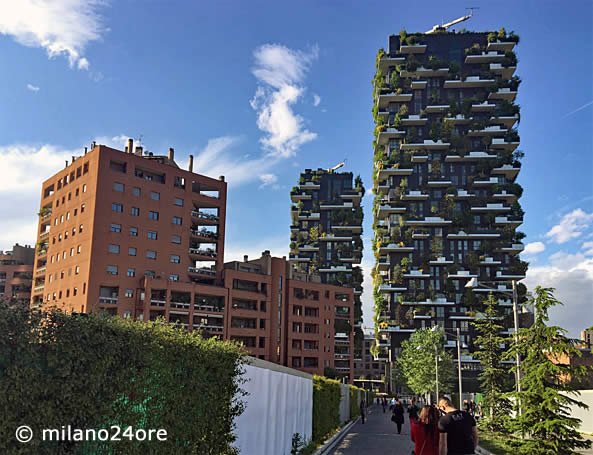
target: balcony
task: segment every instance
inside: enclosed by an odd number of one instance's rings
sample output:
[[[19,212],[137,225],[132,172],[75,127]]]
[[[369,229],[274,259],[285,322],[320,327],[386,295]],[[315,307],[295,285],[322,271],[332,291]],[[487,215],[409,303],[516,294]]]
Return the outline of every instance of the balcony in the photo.
[[[378,261],[377,262],[377,267],[379,271],[385,271],[389,270],[391,265],[389,257],[380,257]]]
[[[447,235],[448,239],[466,240],[489,239],[494,239],[500,237],[500,233],[466,233],[462,230],[457,233],[451,233]]]
[[[463,156],[457,155],[446,155],[445,162],[468,162],[481,160],[486,159],[496,159],[499,157],[495,154],[491,155],[486,152],[480,152],[474,151]]]
[[[515,178],[519,172],[520,168],[507,164],[506,164],[502,166],[501,167],[492,169],[491,173],[493,174],[500,175],[500,174],[504,175],[506,179],[511,180]]]
[[[517,95],[517,91],[513,91],[509,88],[500,88],[495,92],[491,92],[488,97],[489,100],[506,100],[510,102],[514,101]]]
[[[476,186],[483,186],[500,183],[497,177],[490,177],[486,180],[474,180],[473,185]]]
[[[426,53],[427,45],[418,44],[414,44],[412,45],[400,45],[399,53],[402,54],[422,54]]]
[[[425,109],[425,112],[429,114],[436,113],[442,113],[446,112],[449,108],[450,107],[447,103],[447,105],[427,105]]]
[[[319,237],[319,241],[334,242],[348,242],[352,241],[352,236],[339,236],[332,234],[327,234]]]
[[[466,190],[458,190],[458,192],[456,196],[453,197],[456,199],[462,200],[466,199],[469,199],[475,196],[475,194],[473,193],[471,193]]]
[[[412,252],[414,251],[414,247],[410,246],[401,246],[397,244],[393,243],[391,243],[385,246],[381,246],[379,249],[379,254],[398,253],[407,253]]]
[[[493,79],[481,79],[480,76],[469,76],[464,80],[446,80],[444,83],[443,88],[447,89],[450,88],[468,88],[485,87],[489,87],[497,82]]]
[[[344,256],[340,254],[339,256],[338,254],[338,260],[345,263],[358,264],[362,263],[361,262],[361,256],[359,255]]]
[[[449,279],[465,279],[478,278],[478,274],[473,274],[469,271],[465,270],[460,270],[455,273],[449,273],[447,277]]]
[[[487,206],[481,207],[471,207],[471,211],[474,212],[501,212],[510,211],[511,209],[512,208],[506,206],[505,207],[503,203],[489,203],[485,205]]]
[[[202,212],[195,210],[191,211],[191,216],[200,220],[200,222],[204,222],[205,221],[209,223],[207,224],[217,224],[219,220],[219,217],[215,215]]]
[[[151,306],[160,307],[164,307],[166,304],[166,299],[158,298],[151,298],[150,303]]]
[[[406,220],[404,224],[408,226],[439,226],[452,224],[452,220],[446,220],[441,217],[426,217],[422,220]]]
[[[382,181],[390,176],[407,176],[412,175],[413,169],[400,168],[396,167],[390,167],[386,168],[378,169],[377,178]]]
[[[450,180],[428,180],[427,185],[430,187],[447,187],[452,185],[452,181]]]
[[[38,267],[35,273],[37,276],[44,275],[46,272],[46,266],[42,266],[44,267]]]
[[[204,239],[208,241],[209,242],[216,241],[218,238],[218,234],[214,232],[210,231],[206,229],[196,230],[190,229],[190,234],[192,238],[200,239]]]
[[[503,149],[509,151],[513,151],[519,146],[519,142],[518,141],[514,142],[508,142],[503,138],[493,138],[491,147],[495,149]]]
[[[486,63],[498,62],[502,62],[505,58],[505,54],[500,54],[496,51],[490,51],[486,52],[482,52],[481,54],[473,55],[467,55],[465,59],[465,64]]]
[[[292,262],[310,262],[311,260],[311,258],[306,256],[294,255],[290,255],[289,257],[289,261]]]
[[[383,94],[379,94],[378,104],[379,108],[385,108],[392,102],[408,102],[412,100],[412,93],[406,94],[398,94],[394,92]]]
[[[444,143],[440,140],[436,141],[429,140],[425,140],[421,143],[415,143],[401,144],[400,149],[403,150],[445,150],[449,148],[450,144],[448,143]]]
[[[39,236],[39,240],[44,240],[48,238],[49,236],[49,230],[42,232]]]
[[[449,117],[445,117],[442,122],[447,122],[452,124],[455,125],[463,125],[471,123],[473,119],[473,117],[467,118],[462,114],[457,114],[459,115]]]
[[[117,297],[113,297],[101,296],[98,299],[98,303],[101,304],[114,305],[118,304],[118,299]]]
[[[403,63],[406,61],[406,57],[395,57],[383,56],[379,61],[378,65],[378,69],[384,73],[388,71],[390,67]]]
[[[388,205],[380,205],[377,214],[377,218],[380,219],[384,219],[392,214],[400,214],[405,213],[406,209],[405,207],[395,207]]]
[[[33,288],[33,292],[36,293],[40,293],[44,291],[44,283],[39,285],[38,285]]]
[[[302,189],[318,190],[320,189],[320,185],[319,184],[312,181],[308,181],[298,186]]]
[[[404,126],[422,126],[426,124],[427,120],[427,118],[421,118],[420,115],[408,115],[408,117],[401,119],[401,125]]]
[[[390,283],[388,284],[383,284],[379,286],[379,292],[382,293],[404,292],[407,292],[408,288],[407,287],[399,286]]]
[[[509,129],[501,128],[498,124],[493,126],[488,126],[483,129],[479,130],[469,130],[467,136],[480,136],[503,135],[507,133]]]
[[[484,258],[481,262],[480,260],[480,265],[486,266],[499,265],[501,264],[501,261],[498,261],[496,260],[492,257],[484,257]]]
[[[426,88],[427,86],[427,81],[419,81],[415,80],[417,81],[411,81],[411,89],[416,90],[422,90]]]
[[[512,274],[508,273],[510,274],[504,273],[507,271],[497,271],[496,274],[496,280],[521,280],[525,278],[525,275]]]
[[[37,252],[37,256],[38,258],[45,257],[47,254],[47,248],[42,248],[44,249],[38,249]]]
[[[522,243],[514,243],[509,247],[503,247],[496,251],[500,252],[513,254],[517,254],[524,250],[524,244]]]
[[[383,194],[388,194],[390,190],[391,189],[389,184],[388,181],[384,180],[386,181],[379,181],[377,187],[377,192]]]
[[[446,299],[447,298],[437,298],[434,300],[426,299],[425,301],[413,302],[414,301],[407,302],[403,302],[402,305],[411,306],[455,306],[456,304],[455,302],[451,302]]]
[[[494,116],[490,118],[490,122],[493,123],[497,124],[501,123],[505,125],[510,130],[519,119],[519,114],[514,114],[516,115],[508,116]]]
[[[52,214],[51,210],[43,215],[42,215],[40,219],[42,222],[51,219]]]
[[[413,279],[424,279],[432,277],[429,273],[425,273],[421,270],[410,270],[409,273],[404,273],[403,276],[404,278]]]
[[[189,268],[188,266],[188,273],[193,274],[200,275],[204,276],[204,275],[212,277],[216,277],[216,271],[209,268],[195,267],[190,266]]]
[[[380,333],[413,333],[417,330],[413,328],[403,328],[397,325],[398,326],[392,326],[388,325],[387,327],[380,327],[379,330]],[[380,346],[391,347],[391,345],[390,341],[385,343],[388,343],[386,344],[381,344],[381,342],[377,345]]]
[[[428,155],[423,153],[412,154],[411,161],[413,163],[423,163],[428,161]]]
[[[209,248],[205,249],[197,248],[189,248],[189,255],[192,256],[200,257],[210,259],[216,258],[217,256],[217,252],[213,249]]]
[[[318,252],[319,250],[319,246],[311,245],[305,244],[307,245],[299,246],[297,248],[299,252]]]
[[[408,192],[402,195],[401,199],[404,200],[426,200],[430,197],[428,196],[430,195],[422,193],[420,190],[409,190]]]
[[[353,202],[344,202],[340,203],[332,202],[324,202],[326,203],[321,203],[319,207],[321,211],[322,210],[327,210],[340,209],[353,208]]]
[[[488,51],[501,51],[503,52],[512,51],[515,45],[515,42],[494,41],[496,42],[492,42],[488,43],[487,48]]]
[[[431,234],[427,233],[413,233],[412,235],[412,239],[427,239],[431,237]]]
[[[442,68],[436,69],[420,67],[413,71],[409,71],[405,70],[401,71],[401,77],[408,78],[417,78],[422,79],[430,77],[443,77],[449,75],[449,68]]]
[[[312,195],[308,193],[303,193],[305,192],[301,193],[291,193],[291,201],[296,203],[297,202],[303,200],[310,200],[312,199]]]
[[[302,221],[305,220],[305,221],[310,220],[320,220],[320,213],[313,213],[303,212],[298,215],[297,219]]]
[[[340,196],[343,200],[346,200],[359,201],[363,196],[362,192],[355,190],[356,189],[352,190],[345,189]]]
[[[496,104],[488,103],[488,101],[484,101],[483,103],[476,104],[472,104],[471,109],[474,112],[487,112],[495,109],[496,108]]]
[[[334,356],[335,359],[348,359],[350,358],[350,354],[345,354],[335,353]]]
[[[516,70],[516,66],[504,67],[502,64],[498,63],[491,63],[489,68],[491,72],[500,76],[505,80],[509,80],[513,75]]]
[[[498,285],[494,290],[490,287],[486,288],[475,288],[474,287],[473,292],[486,293],[495,292],[512,293],[512,289],[507,287],[506,285]]]
[[[455,262],[451,260],[448,260],[444,257],[439,257],[435,260],[433,260],[429,261],[429,264],[432,265],[447,265],[452,264]]]
[[[349,231],[355,234],[356,233],[362,233],[362,226],[358,225],[332,225],[331,228],[332,232],[334,230],[340,230]]]
[[[351,266],[343,265],[330,265],[329,267],[327,266],[321,267],[319,268],[319,272],[328,272],[332,273],[343,272],[351,272],[352,270]]]
[[[493,198],[500,199],[504,199],[507,203],[511,203],[517,200],[517,196],[515,194],[511,193],[507,193],[507,190],[503,190],[499,193],[493,194]]]

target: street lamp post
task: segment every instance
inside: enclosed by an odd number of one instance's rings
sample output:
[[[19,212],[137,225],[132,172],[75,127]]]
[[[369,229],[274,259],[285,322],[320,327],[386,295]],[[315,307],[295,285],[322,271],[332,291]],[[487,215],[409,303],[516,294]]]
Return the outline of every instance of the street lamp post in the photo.
[[[459,405],[462,410],[462,383],[461,360],[461,343],[460,330],[458,327],[456,330],[456,334],[442,330],[444,334],[452,336],[456,338],[457,349],[457,353],[458,361],[457,359],[458,369],[458,377],[459,399]],[[438,400],[438,364],[437,367],[437,383],[436,387],[437,395],[437,402]],[[431,330],[436,332],[440,330],[439,326],[435,325]],[[464,348],[467,347],[464,343]]]

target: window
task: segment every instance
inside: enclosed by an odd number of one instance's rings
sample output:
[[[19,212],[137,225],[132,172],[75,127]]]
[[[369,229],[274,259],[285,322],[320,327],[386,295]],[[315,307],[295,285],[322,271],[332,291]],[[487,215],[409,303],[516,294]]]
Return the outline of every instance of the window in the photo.
[[[82,233],[83,231],[83,224],[80,224],[79,227],[79,233]]]
[[[131,210],[131,215],[134,216],[139,216],[140,210],[139,212],[139,208],[135,207],[132,207]]]
[[[71,248],[70,252],[70,256],[74,256],[74,248]]]
[[[121,231],[121,224],[112,223],[110,227],[110,231],[113,232],[120,233]]]
[[[127,271],[126,275],[129,277],[135,277],[135,269],[133,268],[128,268]]]
[[[129,234],[131,236],[138,236],[138,228],[136,227],[130,227]]]
[[[134,187],[133,190],[133,195],[137,197],[139,197],[141,194],[141,188],[137,187]]]
[[[180,256],[176,255],[171,255],[170,260],[171,263],[176,263],[176,264],[180,263]]]
[[[173,219],[173,224],[180,225],[182,225],[182,218],[180,217],[174,216]]]
[[[115,212],[123,212],[123,205],[119,203],[112,203],[112,211]],[[82,207],[81,210],[82,212]]]
[[[78,210],[79,209],[75,208],[73,214],[75,216],[77,216]]]
[[[180,244],[181,242],[181,236],[177,235],[172,235],[172,237],[171,242],[176,244]]]
[[[109,247],[109,253],[115,254],[119,254],[120,252],[120,245],[112,244],[110,244]]]
[[[114,191],[119,192],[124,192],[124,184],[116,182],[114,182],[114,188],[113,186]]]
[[[133,298],[133,289],[126,289],[124,293],[124,296],[128,298]]]
[[[72,231],[72,237],[76,235],[76,228],[73,228]]]
[[[77,254],[80,254],[81,252],[81,245],[78,245],[77,248]]]
[[[157,240],[157,237],[158,235],[156,231],[148,231],[147,233],[147,237],[148,239]]]
[[[118,267],[114,265],[108,265],[107,268],[107,273],[110,274],[114,275],[118,275]]]
[[[159,218],[159,213],[155,211],[149,211],[149,219],[154,220],[158,220]]]
[[[170,274],[169,279],[171,281],[178,281],[179,279],[179,275],[175,274]]]
[[[174,205],[181,206],[181,208],[184,204],[184,200],[180,198],[175,198],[174,203]]]
[[[80,268],[81,267],[77,266],[75,268],[75,275],[78,275],[80,272]]]
[[[150,199],[153,200],[160,200],[160,193],[156,192],[151,192],[150,195]]]
[[[77,288],[75,288],[77,287],[73,288],[73,296],[76,296],[77,294]]]
[[[87,186],[85,183],[82,187],[82,192],[85,193],[86,193],[87,187]]]
[[[137,249],[133,247],[129,247],[128,250],[128,255],[131,256],[136,256],[137,254]]]
[[[70,218],[70,212],[68,211],[66,215],[66,220],[69,220]]]
[[[157,255],[156,251],[151,250],[147,250],[146,253],[146,257],[149,259],[156,259]]]
[[[265,319],[260,319],[260,329],[265,329],[266,321]]]

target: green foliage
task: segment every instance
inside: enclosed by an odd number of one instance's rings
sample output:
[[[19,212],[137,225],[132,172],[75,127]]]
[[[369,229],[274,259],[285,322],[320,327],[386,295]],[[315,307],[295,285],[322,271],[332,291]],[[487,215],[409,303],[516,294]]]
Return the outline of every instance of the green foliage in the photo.
[[[511,430],[528,436],[523,439],[515,439],[508,441],[517,455],[570,455],[576,450],[590,447],[591,443],[584,440],[577,430],[582,421],[570,415],[570,406],[576,406],[587,409],[586,405],[575,398],[575,385],[570,382],[565,382],[565,378],[579,379],[592,371],[590,367],[565,364],[562,358],[580,356],[580,351],[574,347],[580,341],[566,337],[566,331],[559,327],[546,325],[549,320],[548,312],[551,307],[563,304],[553,296],[554,289],[538,286],[535,290],[535,296],[531,301],[534,306],[534,323],[531,327],[518,329],[518,342],[514,340],[505,356],[511,360],[517,353],[523,357],[521,368],[522,376],[520,380],[523,391],[513,393],[521,407],[522,413],[511,420]]]
[[[435,346],[439,359],[439,392],[443,393],[451,390],[451,383],[455,376],[452,357],[443,347],[443,333],[427,330],[416,330],[409,339],[402,342],[402,351],[396,363],[404,378],[408,387],[414,394],[421,395],[435,390]]]
[[[349,406],[350,420],[353,420],[360,416],[360,409],[358,397],[358,390],[363,391],[365,390],[351,385],[350,386],[349,394],[350,392]]]
[[[314,376],[313,385],[313,441],[320,443],[332,432],[340,426],[339,408],[341,395],[340,390],[340,382],[336,380],[330,379],[320,376]]]
[[[167,430],[167,440],[162,442],[137,442],[124,439],[110,444],[108,452],[99,442],[85,444],[88,453],[133,454],[187,453],[198,454],[236,454],[238,449],[231,447],[235,439],[232,433],[235,418],[242,413],[243,403],[236,398],[241,395],[239,376],[243,362],[242,350],[232,343],[203,338],[197,333],[174,328],[162,322],[137,322],[127,319],[97,315],[68,315],[60,312],[36,313],[0,304],[0,452],[14,454],[59,454],[76,453],[73,443],[54,444],[35,438],[28,444],[17,444],[13,432],[19,425],[28,424],[38,436],[42,428],[59,428],[67,423],[74,428],[102,429],[115,425],[145,429],[162,428]]]
[[[511,410],[511,405],[509,399],[503,396],[504,386],[508,372],[501,363],[503,352],[500,346],[506,340],[498,333],[504,328],[499,322],[501,318],[496,298],[491,293],[485,303],[484,317],[471,322],[478,334],[474,341],[474,345],[478,348],[472,355],[481,362],[482,370],[479,376],[482,391],[484,395],[485,427],[492,431],[505,431],[505,425]]]

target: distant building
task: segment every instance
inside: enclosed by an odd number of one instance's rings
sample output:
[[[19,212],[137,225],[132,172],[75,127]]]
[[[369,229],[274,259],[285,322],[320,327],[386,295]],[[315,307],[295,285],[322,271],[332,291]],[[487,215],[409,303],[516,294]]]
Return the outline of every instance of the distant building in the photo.
[[[382,392],[385,391],[385,386],[386,364],[385,360],[375,359],[371,351],[371,349],[375,341],[374,335],[365,335],[364,338],[362,353],[361,358],[354,358],[354,374],[355,382],[359,385],[369,389],[376,389]]]
[[[556,355],[555,357],[549,356],[553,363],[574,366],[588,366],[590,369],[588,373],[584,378],[576,379],[569,375],[563,375],[558,378],[558,381],[565,383],[572,383],[572,385],[579,389],[593,389],[593,354],[590,349],[578,348],[581,355],[569,357],[564,354]]]
[[[22,304],[26,304],[30,301],[33,272],[33,265],[35,254],[34,248],[29,246],[22,246],[17,243],[13,247],[11,251],[0,251],[0,298]]]
[[[590,328],[582,331],[581,332],[581,339],[585,348],[590,349],[593,347],[593,327]]]

